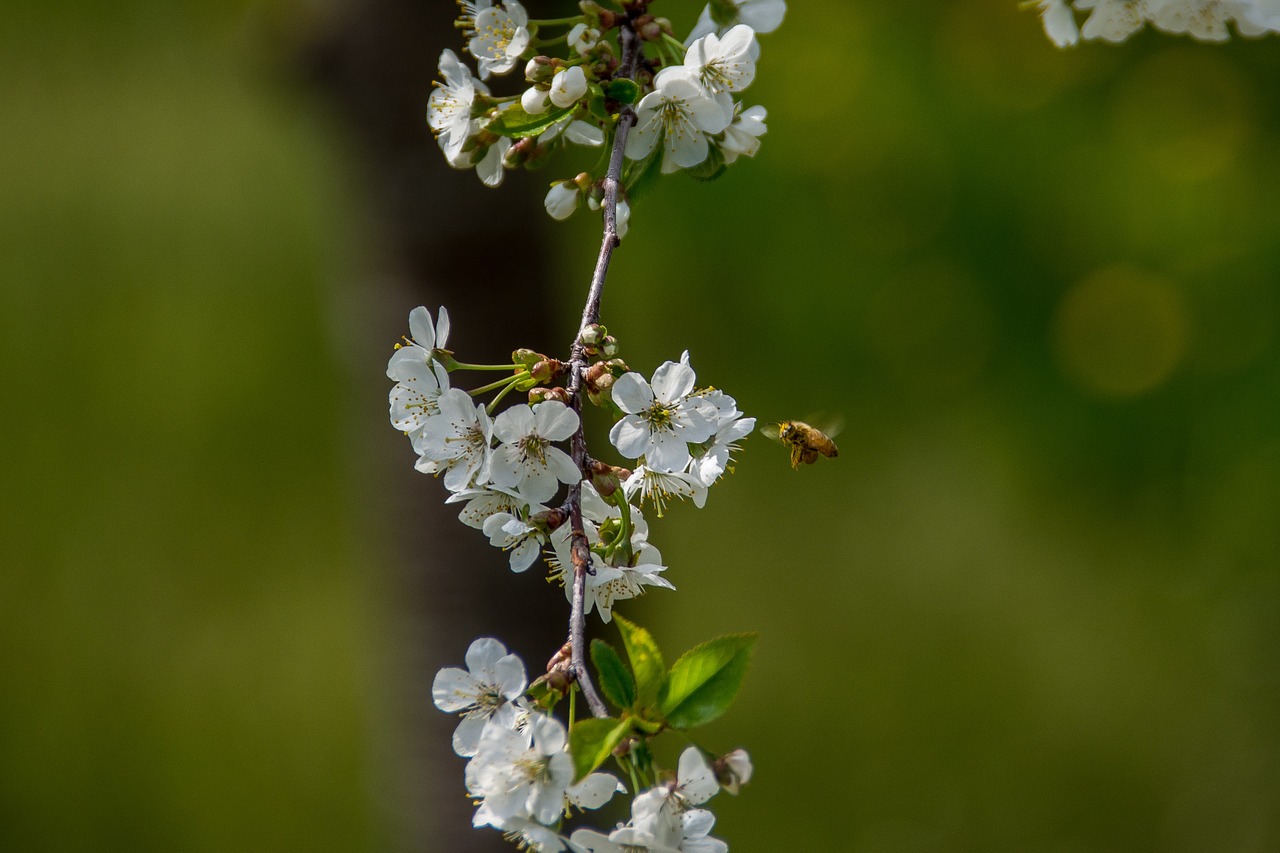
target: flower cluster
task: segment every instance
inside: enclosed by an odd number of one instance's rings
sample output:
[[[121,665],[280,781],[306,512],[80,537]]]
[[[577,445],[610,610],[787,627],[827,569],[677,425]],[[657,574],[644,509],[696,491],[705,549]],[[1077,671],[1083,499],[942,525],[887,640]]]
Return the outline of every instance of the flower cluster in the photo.
[[[1241,37],[1257,37],[1280,32],[1280,0],[1029,0],[1024,6],[1034,8],[1040,13],[1046,34],[1059,48],[1074,45],[1081,39],[1122,42],[1149,24],[1163,33],[1190,36],[1201,41],[1220,42],[1230,39],[1228,24],[1233,24]],[[1077,25],[1076,11],[1089,13],[1082,27]]]
[[[606,772],[580,772],[583,762],[575,759],[565,726],[539,705],[528,688],[523,662],[496,639],[482,638],[473,642],[465,654],[466,669],[450,667],[439,670],[433,684],[433,700],[440,710],[462,716],[453,739],[454,752],[468,760],[464,776],[467,793],[477,805],[472,825],[499,829],[523,849],[601,853],[627,851],[727,853],[726,842],[708,836],[716,820],[710,811],[700,807],[722,788],[733,795],[750,779],[753,769],[748,753],[738,748],[712,762],[696,747],[688,747],[681,755],[673,777],[630,761],[628,768],[633,781],[653,775],[658,781],[633,798],[630,821],[607,834],[581,827],[567,837],[561,833],[563,820],[578,811],[599,809],[628,787],[616,777]]]
[[[669,21],[644,12],[647,3],[629,3],[621,13],[584,0],[577,16],[551,20],[532,20],[518,0],[464,0],[458,25],[467,40],[466,51],[476,60],[476,76],[451,49],[440,54],[440,81],[429,99],[428,121],[450,165],[460,169],[474,168],[486,186],[499,186],[507,169],[541,167],[558,150],[570,145],[598,147],[614,139],[623,115],[635,117],[624,151],[628,163],[623,171],[617,209],[619,237],[625,235],[631,211],[628,196],[655,174],[686,170],[700,179],[713,178],[741,156],[754,156],[766,131],[764,107],[743,105],[737,98],[753,81],[760,52],[756,35],[776,30],[786,13],[785,0],[715,0],[704,9],[693,31],[683,41],[676,38]],[[599,210],[604,197],[606,156],[598,168],[552,183],[544,204],[552,218],[567,219],[583,204]],[[518,69],[524,69],[524,89],[505,96],[493,95],[485,82]],[[624,28],[640,41],[635,63],[624,62],[621,32]],[[560,55],[544,53],[555,45]]]
[[[699,388],[687,353],[677,362],[665,362],[647,380],[618,358],[619,343],[599,324],[584,328],[575,347],[581,394],[612,418],[611,442],[626,459],[638,461],[633,470],[565,452],[564,444],[581,437],[581,421],[569,389],[558,384],[573,377],[563,362],[529,350],[516,350],[508,364],[486,365],[462,363],[448,347],[450,315],[418,307],[409,314],[410,331],[388,361],[390,422],[410,439],[418,470],[441,478],[451,502],[464,504],[459,518],[508,553],[512,572],[526,572],[544,553],[550,580],[561,582],[571,603],[578,583],[583,617],[595,610],[605,624],[614,620],[614,606],[654,588],[672,589],[661,553],[650,542],[645,506],[662,511],[673,498],[688,498],[701,507],[709,488],[729,470],[733,453],[755,425],[722,390]],[[750,761],[741,750],[728,754],[714,767],[695,749],[685,751],[674,779],[665,779],[646,743],[659,732],[701,725],[723,712],[737,690],[753,637],[731,634],[694,649],[665,672],[651,666],[662,657],[646,631],[618,617],[633,663],[630,673],[612,648],[596,639],[592,652],[606,697],[624,713],[603,729],[574,723],[571,703],[569,728],[550,714],[559,700],[576,694],[578,677],[561,651],[531,684],[522,661],[495,639],[477,639],[466,652],[466,668],[442,668],[432,688],[436,707],[462,717],[453,737],[454,752],[469,759],[465,775],[467,793],[478,805],[473,824],[498,828],[523,847],[544,851],[725,851],[728,845],[708,836],[715,818],[700,806],[722,786],[733,792],[751,775]],[[628,823],[605,834],[581,828],[566,838],[559,827],[575,810],[596,809],[626,788],[615,776],[594,771],[608,756],[615,756],[638,791]],[[451,384],[454,371],[499,371],[503,377],[467,392]],[[527,400],[498,407],[514,391],[527,393]],[[679,691],[701,684],[695,702]],[[557,506],[555,497],[566,485],[568,496]]]

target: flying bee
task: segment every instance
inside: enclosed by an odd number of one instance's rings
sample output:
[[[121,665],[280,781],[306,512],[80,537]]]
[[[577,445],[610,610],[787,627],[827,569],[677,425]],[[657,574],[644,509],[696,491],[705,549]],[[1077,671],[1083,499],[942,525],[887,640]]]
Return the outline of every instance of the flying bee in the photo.
[[[830,458],[838,457],[838,449],[835,443],[827,434],[805,422],[797,420],[766,424],[760,431],[765,435],[790,447],[792,469],[798,469],[800,463],[811,464],[821,455]]]

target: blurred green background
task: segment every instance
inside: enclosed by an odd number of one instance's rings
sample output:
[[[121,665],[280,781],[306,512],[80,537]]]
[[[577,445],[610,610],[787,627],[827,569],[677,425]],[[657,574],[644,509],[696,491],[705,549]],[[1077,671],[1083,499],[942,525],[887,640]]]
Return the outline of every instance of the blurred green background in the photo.
[[[709,747],[748,746],[759,775],[740,797],[717,799],[718,832],[737,851],[1276,851],[1280,846],[1280,41],[1209,46],[1147,33],[1124,46],[1057,51],[1012,0],[940,0],[913,4],[796,0],[782,30],[764,40],[760,74],[746,101],[770,108],[762,152],[709,186],[675,177],[640,201],[605,295],[605,320],[643,373],[688,347],[701,380],[724,388],[761,420],[840,416],[840,459],[793,473],[782,449],[754,437],[705,510],[676,509],[655,532],[680,593],[657,593],[627,609],[673,652],[725,630],[762,632],[740,706],[702,738]],[[384,340],[365,340],[349,322],[350,273],[377,242],[353,221],[359,195],[339,132],[313,96],[283,79],[281,55],[329,13],[323,4],[10,2],[0,14],[0,436],[5,453],[0,549],[0,850],[435,850],[430,838],[407,838],[387,802],[433,808],[402,772],[393,718],[403,655],[384,508],[396,499],[380,473],[413,461],[385,424]],[[551,234],[561,340],[571,337],[598,239],[596,219],[581,215]],[[368,296],[398,329],[411,304],[366,282]],[[535,576],[512,578],[494,551],[493,582],[542,585]],[[486,197],[496,199],[566,175],[546,173]],[[687,26],[697,6],[671,3],[670,17]],[[463,626],[466,637],[502,631],[496,623]]]

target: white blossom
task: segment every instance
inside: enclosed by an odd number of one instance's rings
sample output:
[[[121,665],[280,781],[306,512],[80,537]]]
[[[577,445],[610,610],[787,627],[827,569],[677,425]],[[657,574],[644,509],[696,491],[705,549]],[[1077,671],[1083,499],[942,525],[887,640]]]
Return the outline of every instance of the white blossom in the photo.
[[[625,238],[629,229],[630,209],[629,203],[624,199],[619,199],[616,206],[615,213],[616,226],[619,239]]]
[[[698,748],[690,745],[679,757],[676,782],[657,786],[636,797],[632,807],[632,823],[648,831],[661,841],[676,842],[684,837],[683,815],[712,797],[719,791],[719,784],[712,769]]]
[[[546,537],[541,529],[508,512],[499,512],[487,518],[483,525],[483,531],[489,538],[492,545],[510,552],[509,562],[511,570],[518,573],[526,570],[535,560]]]
[[[463,718],[453,736],[453,749],[461,756],[475,755],[484,725],[498,713],[509,723],[514,719],[515,707],[512,702],[523,694],[527,683],[524,665],[518,656],[508,653],[504,645],[496,639],[482,637],[471,644],[465,656],[467,669],[442,668],[435,677],[432,690],[434,703],[442,711],[462,714]]]
[[[560,108],[569,108],[588,93],[588,83],[582,66],[576,65],[557,72],[552,80],[549,98],[554,105]]]
[[[1056,46],[1065,47],[1077,44],[1080,36],[1073,12],[1066,0],[1033,0],[1035,7],[1039,10],[1045,33]]]
[[[563,181],[552,185],[544,201],[544,205],[549,215],[554,219],[563,221],[568,218],[576,211],[581,191],[573,181]]]
[[[711,390],[701,395],[704,402],[714,407],[716,431],[710,442],[703,447],[694,449],[688,472],[704,487],[708,488],[728,470],[734,452],[738,450],[738,442],[746,438],[755,429],[756,419],[742,416],[733,398],[718,390]]]
[[[623,489],[628,499],[653,505],[659,517],[663,517],[667,504],[673,499],[691,499],[697,508],[702,508],[706,503],[707,487],[698,476],[687,472],[673,472],[654,469],[646,465],[640,465],[635,468],[630,476],[623,484]]]
[[[716,764],[719,782],[726,792],[732,795],[738,794],[741,786],[747,784],[753,776],[753,765],[749,755],[746,750],[740,748],[732,751],[721,758]]]
[[[696,40],[688,49],[683,67],[713,96],[742,91],[753,81],[756,71],[755,35],[750,27],[741,24],[731,28],[722,38],[712,32]],[[721,102],[722,107],[728,106],[730,120],[733,115],[733,101],[726,99]]]
[[[490,477],[495,485],[516,490],[533,501],[545,501],[554,495],[560,483],[571,484],[581,479],[581,473],[568,454],[551,444],[569,439],[577,430],[579,421],[577,414],[560,401],[545,401],[533,407],[521,403],[504,411],[494,420],[493,434],[502,444],[494,451]]]
[[[766,34],[774,31],[781,25],[786,13],[786,0],[724,0],[723,4],[732,8],[732,14],[725,20],[719,22],[713,17],[711,4],[705,7],[686,42],[688,44],[709,33],[722,32],[737,24],[745,24],[759,34]]]
[[[472,822],[476,826],[491,825],[500,828],[513,818],[530,818],[542,824],[552,824],[563,811],[567,791],[573,780],[574,768],[572,758],[566,750],[566,733],[564,727],[551,716],[534,713],[523,732],[514,731],[492,721],[485,724],[476,753],[467,766],[465,775],[468,793],[481,802]]]
[[[485,522],[489,517],[499,513],[518,515],[525,509],[532,513],[541,511],[546,508],[539,505],[531,505],[529,501],[511,490],[499,489],[489,485],[483,485],[478,487],[463,489],[453,493],[446,499],[445,504],[467,502],[459,515],[459,519],[466,525],[478,530],[483,530]]]
[[[488,89],[480,82],[474,79],[469,70],[451,50],[442,51],[439,62],[439,70],[444,79],[430,95],[427,116],[429,126],[437,136],[437,140],[447,159],[452,162],[460,156],[464,145],[470,136],[472,123],[471,114],[477,92],[488,94]]]
[[[435,474],[444,473],[444,486],[451,491],[459,491],[480,485],[488,481],[493,427],[484,405],[474,403],[466,392],[452,387],[438,397],[439,414],[429,418],[423,428],[417,448],[421,456],[415,467],[422,472]]]
[[[681,814],[681,837],[678,849],[683,853],[728,853],[728,845],[722,840],[708,836],[715,823],[715,817],[710,811],[703,809],[692,809]]]
[[[484,155],[476,165],[477,174],[485,185],[492,188],[500,185],[504,177],[504,158],[514,142],[510,139],[502,136],[486,150]]]
[[[754,157],[761,144],[759,139],[767,130],[765,123],[767,112],[763,106],[755,106],[742,110],[741,104],[735,104],[734,112],[735,116],[731,125],[725,130],[721,148],[726,164],[731,164],[740,156]]]
[[[611,429],[610,440],[622,455],[631,459],[645,458],[646,465],[655,470],[673,472],[684,470],[691,460],[688,443],[701,443],[712,437],[716,428],[713,412],[709,414],[700,398],[690,398],[697,376],[687,363],[666,362],[655,371],[651,384],[635,373],[628,373],[614,381],[612,398],[625,414]]]
[[[730,124],[731,116],[717,99],[711,96],[684,66],[662,69],[654,79],[654,90],[641,99],[636,109],[636,124],[628,138],[625,153],[628,158],[638,160],[648,157],[660,141],[665,146],[661,170],[665,173],[698,165],[706,159],[709,148],[707,134],[719,134]]]
[[[567,116],[553,124],[537,138],[538,145],[544,145],[562,136],[566,141],[587,147],[599,147],[603,145],[605,135],[599,126]]]
[[[1113,42],[1121,42],[1142,28],[1144,24],[1145,0],[1076,0],[1075,7],[1082,11],[1092,12],[1081,29],[1081,33],[1084,38],[1090,40],[1102,39]]]
[[[419,306],[409,314],[411,337],[405,346],[399,346],[388,361],[387,376],[398,383],[389,392],[390,419],[395,428],[405,433],[416,445],[427,420],[438,413],[438,398],[449,386],[448,373],[432,354],[437,346],[443,348],[449,332],[449,319],[446,309],[440,308],[439,322],[434,322],[426,308]]]
[[[601,32],[596,28],[588,27],[586,23],[579,23],[570,29],[567,35],[568,45],[581,56],[586,56],[597,46],[601,38]]]
[[[477,60],[481,79],[487,79],[491,74],[502,75],[513,70],[530,41],[530,34],[527,28],[528,18],[524,8],[515,0],[505,0],[501,6],[490,6],[480,9],[474,19],[474,34],[468,45],[468,50]]]

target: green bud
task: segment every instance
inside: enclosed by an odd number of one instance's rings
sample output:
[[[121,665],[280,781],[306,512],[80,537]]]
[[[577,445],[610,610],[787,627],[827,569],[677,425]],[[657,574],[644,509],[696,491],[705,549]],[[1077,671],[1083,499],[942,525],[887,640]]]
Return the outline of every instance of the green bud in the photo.
[[[616,356],[619,351],[620,347],[616,338],[607,334],[601,344],[601,353],[607,358],[612,358]]]
[[[582,344],[592,347],[598,346],[608,335],[606,327],[599,324],[593,324],[586,327],[580,332],[579,339]]]
[[[532,368],[536,363],[544,358],[542,355],[530,349],[522,348],[512,352],[512,363],[524,365],[527,368]]]

